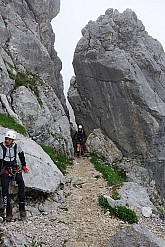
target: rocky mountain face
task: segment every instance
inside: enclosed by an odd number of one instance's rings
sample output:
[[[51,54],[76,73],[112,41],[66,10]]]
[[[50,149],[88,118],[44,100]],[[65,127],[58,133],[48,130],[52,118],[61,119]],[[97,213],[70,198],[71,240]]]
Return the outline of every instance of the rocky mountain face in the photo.
[[[60,8],[60,0],[50,0],[46,1],[40,0],[16,0],[12,1],[4,0],[0,4],[0,90],[0,113],[8,113],[16,117],[18,121],[22,123],[26,128],[30,136],[39,143],[44,143],[53,146],[58,150],[63,151],[70,156],[72,155],[72,143],[70,135],[70,130],[68,116],[68,112],[63,91],[63,84],[62,77],[60,73],[61,69],[61,62],[57,55],[57,53],[54,49],[55,36],[52,30],[51,21],[58,13]]]
[[[112,9],[108,9],[105,14],[101,16],[95,21],[90,21],[82,31],[82,37],[78,43],[75,50],[73,64],[76,77],[71,80],[70,88],[68,92],[68,99],[74,111],[77,123],[83,124],[87,135],[94,131],[92,130],[99,129],[107,137],[113,141],[120,150],[124,156],[143,160],[143,165],[148,168],[150,175],[150,182],[155,183],[163,201],[165,197],[165,192],[163,188],[165,187],[165,127],[165,54],[161,44],[146,33],[144,26],[133,11],[128,9],[122,13]]]

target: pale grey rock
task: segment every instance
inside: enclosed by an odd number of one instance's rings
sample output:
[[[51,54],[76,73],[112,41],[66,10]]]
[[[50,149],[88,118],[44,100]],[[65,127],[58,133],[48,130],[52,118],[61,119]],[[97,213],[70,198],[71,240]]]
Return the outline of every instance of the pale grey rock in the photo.
[[[136,159],[132,159],[122,158],[124,159],[120,162],[119,163],[115,163],[115,167],[120,170],[124,170],[126,174],[127,180],[127,182],[133,182],[143,186],[147,188],[149,194],[149,190],[154,190],[155,188],[155,181],[153,184],[151,183],[148,169],[144,167],[144,165],[141,161],[141,160]]]
[[[6,110],[9,115],[16,119],[16,121],[22,125],[22,123],[18,117],[17,113],[16,115],[15,113],[11,108],[7,99],[6,95],[2,94],[0,94],[0,100],[3,106]]]
[[[47,213],[57,209],[60,205],[60,202],[57,202],[59,203],[52,201],[54,202],[50,201],[49,202],[47,201],[43,203],[40,203],[38,208],[40,213],[41,211],[42,213],[46,212]]]
[[[20,247],[24,246],[25,243],[26,245],[26,241],[23,235],[19,233],[13,232],[7,232],[3,237],[2,235],[1,242],[2,240],[2,245],[0,246],[5,247],[11,247],[15,246],[16,247]]]
[[[86,146],[87,148],[90,153],[94,152],[98,154],[101,157],[105,159],[105,161],[111,164],[114,162],[121,161],[123,156],[121,152],[111,140],[104,135],[103,134],[100,129],[94,129],[92,133],[88,136],[86,143]]]
[[[152,209],[156,210],[156,209],[152,202],[151,202],[147,192],[147,189],[142,186],[137,184],[138,183],[130,182],[125,182],[123,186],[118,190],[119,193],[121,198],[120,201],[123,202],[123,203],[139,213],[141,213],[142,208],[145,207],[149,207]]]
[[[46,1],[42,0],[36,1],[30,0],[26,0],[27,4],[28,5],[30,10],[35,14],[33,15],[41,21],[45,18],[43,17],[48,17],[50,21],[51,20],[59,13],[60,9],[60,0],[50,0]]]
[[[101,129],[102,133],[114,142],[122,152],[124,156],[138,158],[142,159],[145,167],[149,170],[151,180],[155,180],[157,190],[164,202],[165,194],[164,190],[165,184],[165,151],[164,147],[165,135],[165,89],[165,55],[162,45],[156,40],[149,36],[141,22],[133,11],[128,9],[122,13],[116,10],[108,9],[106,13],[98,18],[97,21],[90,21],[81,32],[83,36],[77,44],[74,55],[73,64],[76,77],[70,86],[68,93],[68,99],[74,111],[75,117],[77,123],[82,122],[84,126],[87,136],[95,129]]]
[[[119,231],[111,237],[109,239],[106,245],[106,247],[149,247],[164,247],[165,245],[165,241],[162,239],[158,237],[153,233],[148,230],[147,228],[142,225],[139,225],[135,224],[131,226],[130,226],[125,229]]]
[[[121,206],[126,206],[126,202],[119,200],[114,200],[112,197],[105,195],[104,196],[107,200],[110,206],[114,208],[114,207]]]
[[[38,85],[39,94],[38,99],[34,93],[34,92],[23,86],[19,87],[13,94],[13,108],[15,112],[20,118],[22,122],[27,129],[30,136],[36,140],[38,144],[44,144],[53,146],[57,150],[65,152],[69,156],[67,157],[72,157],[72,143],[69,126],[69,121],[66,115],[62,105],[60,101],[54,92],[51,87],[45,84]]]
[[[50,23],[53,17],[55,17],[59,11],[60,6],[60,2],[57,0],[48,1],[46,2],[42,0],[38,2],[34,1],[20,1],[13,1],[12,3],[2,7],[3,15],[7,24],[6,25],[7,30],[12,30],[12,34],[8,42],[8,49],[14,59],[15,66],[16,65],[22,64],[26,70],[38,75],[38,76],[44,80],[53,87],[56,93],[60,99],[64,102],[64,96],[62,91],[63,87],[60,73],[61,67],[61,62],[56,53],[54,49],[54,34]]]
[[[0,85],[1,93],[6,94],[8,94],[9,91],[13,90],[14,82],[9,76],[10,71],[11,72],[15,74],[14,65],[11,58],[4,49],[5,48],[0,47],[0,66],[1,70],[0,77]]]
[[[148,161],[146,167],[148,168],[150,179],[151,185],[154,190],[155,197],[156,197],[159,202],[157,202],[161,205],[164,205],[164,209],[165,207],[165,194],[164,190],[165,186],[165,162],[164,157],[158,157],[158,159],[156,160]],[[154,194],[153,197],[154,199]],[[157,190],[157,194],[156,192]]]
[[[158,185],[151,175],[149,169],[148,170],[145,166],[144,168],[144,164],[141,160],[135,159],[129,159],[123,158],[123,160],[121,162],[117,163],[114,164],[114,167],[120,170],[124,170],[126,175],[126,178],[127,182],[133,182],[138,184],[147,189],[147,192],[150,198],[152,198],[156,202],[157,200],[157,205],[162,204],[157,188],[159,188]]]
[[[39,211],[38,204],[33,205],[35,204],[32,205],[26,205],[26,210],[27,216],[28,218],[32,216],[40,215],[42,213]],[[16,219],[20,218],[19,217],[19,213],[17,210],[17,215],[13,215],[16,216]]]
[[[7,29],[6,28],[5,24],[5,20],[3,16],[1,14],[0,17],[0,28],[1,32],[0,41],[0,46],[4,46],[6,41],[9,39],[10,35]]]
[[[152,214],[152,208],[148,207],[142,207],[142,215],[147,218],[149,218]]]
[[[119,189],[118,190],[120,197],[120,199],[119,200],[115,200],[111,197],[107,195],[104,195],[104,196],[107,200],[109,204],[113,207],[119,206],[123,206],[131,208],[133,210],[141,217],[142,215],[147,218],[151,216],[152,214],[152,210],[156,211],[156,208],[150,200],[146,188],[133,182],[125,182],[123,186]]]

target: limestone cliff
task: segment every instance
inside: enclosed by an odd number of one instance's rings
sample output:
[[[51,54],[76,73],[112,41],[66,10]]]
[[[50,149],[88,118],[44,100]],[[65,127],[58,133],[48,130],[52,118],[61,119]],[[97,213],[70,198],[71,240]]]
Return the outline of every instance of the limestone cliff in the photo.
[[[60,0],[50,0],[46,1],[40,0],[2,0],[0,4],[0,91],[1,95],[0,108],[0,113],[9,112],[10,108],[27,129],[30,136],[39,143],[44,143],[52,146],[71,155],[72,151],[72,144],[70,136],[70,132],[68,116],[68,112],[63,91],[63,84],[62,77],[60,73],[61,69],[61,62],[57,55],[57,53],[54,49],[55,36],[52,30],[51,21],[58,13],[60,8]],[[7,100],[4,100],[5,96]]]
[[[165,161],[165,127],[165,54],[161,44],[146,33],[144,26],[133,11],[128,9],[122,13],[112,9],[108,9],[105,14],[99,17],[96,22],[90,21],[82,31],[83,36],[78,43],[75,51],[73,63],[76,78],[72,79],[68,95],[68,99],[74,111],[77,123],[82,123],[87,134],[91,133],[94,129],[99,129],[116,144],[125,156],[142,158],[149,169],[151,179],[156,180],[157,188],[162,196],[162,198],[165,198],[164,188],[165,184],[165,175],[164,171]]]

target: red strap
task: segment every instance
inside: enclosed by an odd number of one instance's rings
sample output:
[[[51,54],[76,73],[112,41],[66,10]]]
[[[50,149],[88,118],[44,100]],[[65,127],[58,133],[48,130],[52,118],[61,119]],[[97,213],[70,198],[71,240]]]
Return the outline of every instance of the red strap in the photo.
[[[4,173],[5,174],[9,174],[9,171],[5,170]]]

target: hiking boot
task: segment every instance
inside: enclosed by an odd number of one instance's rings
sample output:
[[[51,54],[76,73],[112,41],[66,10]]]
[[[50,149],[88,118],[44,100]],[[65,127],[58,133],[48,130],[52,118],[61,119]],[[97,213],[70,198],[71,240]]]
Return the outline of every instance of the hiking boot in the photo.
[[[19,205],[20,216],[22,219],[26,218],[25,202],[24,204],[24,202],[20,202]]]
[[[12,215],[13,217],[12,213],[12,209],[11,205],[7,205],[6,208],[6,221],[9,222],[12,220]]]

